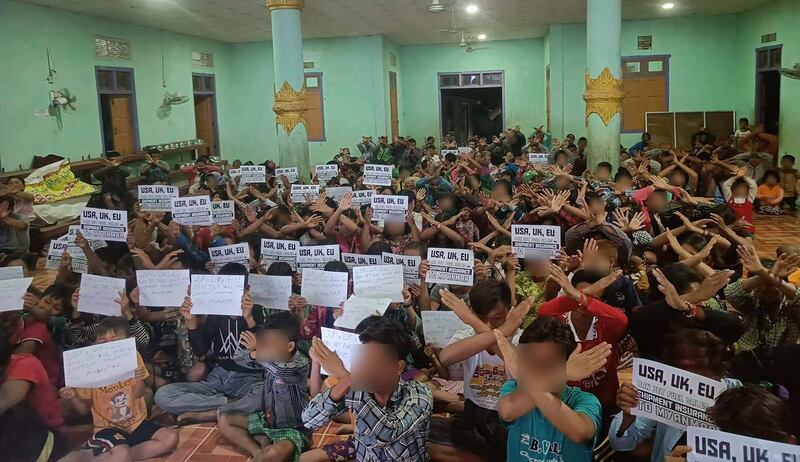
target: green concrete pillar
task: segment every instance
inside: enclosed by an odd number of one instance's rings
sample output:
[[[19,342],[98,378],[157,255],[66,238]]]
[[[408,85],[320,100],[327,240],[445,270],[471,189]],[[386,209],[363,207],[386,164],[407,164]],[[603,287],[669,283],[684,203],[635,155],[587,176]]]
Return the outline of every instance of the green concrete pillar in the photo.
[[[274,64],[274,101],[273,110],[276,115],[279,161],[280,167],[297,167],[300,174],[308,177],[310,169],[307,132],[304,115],[307,109],[305,98],[302,37],[301,12],[304,7],[304,0],[267,0],[267,5],[270,11],[272,32],[272,44]]]
[[[619,152],[623,93],[621,75],[621,0],[587,0],[587,57],[586,90],[585,94],[587,135],[589,142],[589,165],[594,166],[603,161],[611,162],[615,171],[619,163]]]

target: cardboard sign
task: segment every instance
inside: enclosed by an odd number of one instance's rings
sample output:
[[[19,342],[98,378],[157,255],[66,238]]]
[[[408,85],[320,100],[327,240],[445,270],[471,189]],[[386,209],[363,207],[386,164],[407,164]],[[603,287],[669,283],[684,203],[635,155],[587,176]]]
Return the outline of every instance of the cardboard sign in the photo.
[[[426,276],[426,283],[439,283],[456,285],[473,286],[474,266],[474,256],[472,250],[437,248],[428,248],[427,258],[429,265],[429,270]]]
[[[387,298],[394,303],[399,303],[403,302],[403,272],[402,267],[395,265],[381,265],[377,266],[359,266],[353,268],[353,283],[354,293],[360,297],[381,298]]]
[[[23,267],[18,265],[15,266],[0,267],[0,280],[16,279],[24,277]]]
[[[705,428],[689,427],[687,431],[687,444],[693,451],[687,454],[687,462],[800,462],[800,446],[749,437]]]
[[[240,184],[264,184],[266,181],[266,167],[263,165],[242,165],[240,169],[241,173],[241,179]]]
[[[364,205],[371,205],[373,195],[375,195],[373,190],[357,190],[353,192],[352,201],[353,207],[360,207]]]
[[[374,255],[367,255],[351,253],[341,253],[341,260],[347,265],[348,269],[352,270],[355,266],[373,266],[382,264],[382,260],[381,257]]]
[[[171,199],[179,197],[179,188],[174,186],[164,185],[138,185],[138,198],[141,211],[146,211],[167,212],[171,211]]]
[[[88,239],[122,242],[127,242],[128,222],[127,215],[127,211],[121,210],[112,210],[92,208],[87,207],[81,211],[80,224],[80,232]]]
[[[9,311],[18,311],[23,309],[23,298],[34,278],[30,277],[28,278],[17,278],[0,280],[0,312]]]
[[[80,289],[80,295],[77,310],[84,313],[93,313],[108,316],[121,316],[121,305],[116,301],[120,299],[121,292],[125,291],[126,285],[125,279],[99,276],[90,274],[83,274],[81,278]]]
[[[288,301],[292,294],[292,276],[279,276],[255,274],[250,274],[248,279],[251,298],[254,304],[260,305],[266,308],[286,310],[289,310]]]
[[[301,246],[298,251],[297,260],[297,269],[301,271],[308,268],[322,270],[328,261],[340,260],[340,248],[338,244],[330,245],[306,246]]]
[[[287,263],[291,266],[292,270],[296,270],[297,266],[297,258],[300,247],[299,241],[287,240],[261,239],[261,261],[269,270],[269,265],[275,262],[282,261]]]
[[[249,257],[250,258],[249,248],[247,243],[240,243],[231,245],[216,247],[210,247],[208,251],[216,272],[218,272],[226,263],[239,263],[250,269]]]
[[[529,163],[536,164],[543,166],[549,165],[549,153],[528,153],[528,159]]]
[[[298,171],[297,167],[288,167],[284,168],[275,168],[275,176],[279,179],[282,175],[286,177],[289,183],[296,183],[298,176]]]
[[[338,164],[326,164],[322,165],[315,165],[315,173],[317,178],[320,183],[326,183],[337,176],[339,172],[339,168]]]
[[[363,184],[367,185],[386,186],[392,186],[392,171],[393,167],[391,165],[369,164],[365,164],[364,167]]]
[[[357,334],[329,328],[321,327],[321,340],[330,350],[336,353],[342,361],[346,370],[351,371],[352,354],[361,344]],[[321,373],[328,374],[323,368]]]
[[[189,270],[136,270],[137,283],[140,293],[140,305],[148,307],[178,307],[182,305],[190,284],[190,274]]]
[[[436,348],[443,348],[447,346],[455,333],[468,327],[453,311],[440,311],[421,311],[423,326],[423,331],[425,342],[431,344]]]
[[[373,195],[371,205],[373,212],[372,220],[378,222],[387,219],[387,217],[397,218],[399,220],[405,220],[406,215],[408,208],[408,197],[404,196],[390,195]]]
[[[307,185],[303,184],[292,184],[290,194],[293,203],[298,204],[304,204],[309,200],[314,201],[319,196],[320,190],[319,185],[311,184]]]
[[[641,416],[684,430],[688,427],[716,428],[706,413],[706,409],[715,403],[716,398],[725,388],[723,383],[683,370],[650,360],[634,358],[632,383],[639,391],[638,406],[630,411],[632,415]]]
[[[244,291],[244,276],[238,275],[191,275],[191,286],[192,314],[206,314],[232,316],[242,316],[242,298]]]
[[[388,298],[361,297],[353,294],[344,304],[342,316],[335,320],[334,326],[350,330],[354,330],[363,319],[373,315],[382,316],[392,301]]]
[[[332,199],[338,204],[343,196],[345,194],[353,191],[351,186],[340,186],[336,187],[326,187],[325,191],[328,197]]]
[[[232,223],[235,217],[235,206],[233,200],[226,200],[224,201],[212,201],[211,203],[212,219],[213,223],[221,225],[228,225]]]
[[[513,224],[511,230],[513,251],[517,256],[526,258],[547,259],[558,259],[561,246],[561,226],[539,225],[521,225]]]
[[[401,265],[403,269],[403,278],[406,284],[419,284],[420,282],[419,268],[421,261],[421,257],[415,256],[407,256],[384,252],[382,255],[383,264],[388,265]]]
[[[172,198],[172,219],[179,224],[184,225],[192,225],[207,226],[212,224],[211,199],[207,196],[190,196],[181,198]]]
[[[76,349],[64,351],[63,356],[65,383],[66,387],[81,388],[96,388],[108,386],[134,377],[135,372],[138,367],[135,338],[127,338],[121,340],[103,343]]]
[[[349,276],[348,273],[338,272],[331,272],[314,269],[308,269],[302,272],[301,296],[305,298],[309,304],[334,307],[339,307],[347,298],[348,280]]]

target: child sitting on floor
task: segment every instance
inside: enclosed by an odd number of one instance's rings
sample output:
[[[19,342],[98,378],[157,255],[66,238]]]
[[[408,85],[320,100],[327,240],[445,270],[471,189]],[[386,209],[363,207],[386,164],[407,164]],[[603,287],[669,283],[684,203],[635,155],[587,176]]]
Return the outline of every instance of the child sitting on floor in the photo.
[[[758,211],[760,214],[773,215],[782,215],[782,204],[784,196],[784,192],[780,184],[780,176],[776,170],[769,170],[764,173],[763,182],[757,189]]]

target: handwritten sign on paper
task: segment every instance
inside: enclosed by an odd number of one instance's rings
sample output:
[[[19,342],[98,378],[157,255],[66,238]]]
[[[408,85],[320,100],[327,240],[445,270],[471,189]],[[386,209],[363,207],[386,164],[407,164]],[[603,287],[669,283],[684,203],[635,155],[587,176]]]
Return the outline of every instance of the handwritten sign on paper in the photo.
[[[631,410],[631,415],[642,416],[684,430],[688,427],[716,428],[706,413],[706,409],[715,403],[716,398],[725,388],[721,382],[687,371],[646,359],[634,358],[633,367],[633,385],[640,391],[637,407]]]
[[[549,165],[549,153],[528,153],[528,159],[529,163],[534,164],[538,164],[542,166],[546,166]]]
[[[403,301],[403,270],[401,266],[395,265],[379,265],[377,266],[359,266],[353,268],[353,277],[354,293],[361,297],[389,298],[394,303],[399,303]]]
[[[138,185],[138,195],[140,210],[143,211],[169,212],[172,208],[172,199],[179,197],[179,188],[175,186],[163,185]]]
[[[306,185],[304,184],[292,184],[290,195],[293,203],[298,204],[306,203],[307,199],[313,201],[319,196],[320,190],[319,185],[313,184]]]
[[[80,223],[80,232],[88,239],[94,239],[121,242],[126,242],[128,229],[127,211],[121,210],[110,210],[85,207],[81,212]]]
[[[404,220],[408,209],[408,197],[404,196],[386,195],[373,195],[371,206],[373,210],[373,221],[379,221],[387,219],[387,217],[392,216]]]
[[[419,284],[420,282],[419,268],[421,263],[421,257],[417,256],[407,256],[384,252],[382,255],[383,264],[388,265],[401,265],[403,269],[403,279],[408,284]]]
[[[352,201],[353,207],[360,207],[364,205],[371,205],[373,195],[375,195],[373,190],[357,190],[353,192]]]
[[[98,388],[114,384],[121,381],[133,378],[138,367],[136,346],[134,337],[126,339],[98,344],[82,348],[64,351],[63,356],[64,373],[66,386],[76,388]]]
[[[473,286],[474,260],[473,250],[438,248],[428,248],[428,254],[429,270],[426,276],[426,283],[438,283],[469,286]]]
[[[288,310],[288,301],[292,294],[292,276],[279,276],[255,274],[249,274],[249,280],[250,295],[253,303],[269,308],[275,309]]]
[[[326,187],[325,191],[328,197],[332,199],[337,203],[339,203],[342,197],[347,193],[352,192],[352,186],[337,186],[335,187]]]
[[[352,352],[361,345],[358,334],[343,331],[324,327],[321,327],[321,340],[330,350],[335,352],[342,361],[346,370],[351,371]],[[329,374],[323,368],[322,373]]]
[[[249,260],[250,256],[248,244],[246,243],[240,243],[231,245],[216,247],[209,247],[208,251],[210,256],[211,261],[217,273],[226,263],[240,263],[249,269]]]
[[[140,305],[150,307],[178,307],[182,305],[185,296],[190,283],[190,275],[189,270],[137,270],[136,273],[138,287],[140,291]]]
[[[374,255],[369,255],[350,253],[341,253],[341,259],[346,265],[350,269],[356,266],[373,266],[382,264],[380,256]]]
[[[300,247],[299,241],[287,240],[261,239],[261,261],[268,268],[273,263],[281,261],[288,263],[293,270],[296,270],[296,266],[297,258]]]
[[[27,290],[32,282],[33,278],[29,277],[30,278],[19,278],[0,280],[0,312],[9,311],[17,311],[23,309],[23,298]]]
[[[289,183],[296,183],[298,176],[298,171],[297,167],[288,167],[284,168],[275,168],[275,175],[278,179],[281,175],[286,176]]]
[[[365,164],[364,169],[363,184],[367,185],[388,186],[392,185],[392,165],[369,164]]]
[[[207,196],[189,196],[181,198],[173,198],[171,210],[173,220],[179,224],[184,225],[192,225],[207,226],[212,224],[211,199]]]
[[[693,451],[687,454],[687,462],[747,462],[751,461],[766,462],[800,462],[800,446],[793,444],[789,444],[754,438],[705,428],[689,427],[687,431],[687,444]]]
[[[116,301],[120,299],[121,292],[125,290],[126,283],[125,279],[100,276],[89,274],[83,274],[81,278],[79,303],[77,308],[79,312],[88,313],[92,313],[109,316],[121,316],[121,311],[120,305]]]
[[[227,225],[232,223],[235,217],[235,208],[233,200],[226,200],[222,201],[211,201],[212,222],[221,225]]]
[[[422,316],[423,332],[426,343],[430,343],[434,348],[443,348],[448,345],[454,334],[459,331],[469,327],[459,319],[455,312],[449,311],[421,311]]]
[[[215,315],[242,316],[242,298],[244,291],[244,276],[238,275],[191,275],[191,286],[192,314],[210,314]]]
[[[514,253],[521,257],[529,258],[552,259],[558,258],[561,246],[561,227],[548,225],[520,225],[514,224],[512,227],[512,245]]]
[[[0,280],[15,279],[22,278],[24,277],[23,268],[24,267],[17,265],[14,266],[0,267]]]
[[[334,322],[334,326],[350,330],[354,330],[361,321],[370,316],[376,315],[381,316],[386,310],[391,302],[391,299],[378,297],[370,298],[353,295],[344,302],[343,310],[343,314]]]
[[[339,172],[339,168],[338,164],[326,164],[322,165],[315,165],[315,172],[316,176],[320,183],[326,183],[337,176]]]
[[[240,167],[241,181],[242,184],[262,184],[266,182],[266,167],[263,165],[243,165]]]
[[[333,307],[338,307],[347,299],[348,281],[348,273],[324,271],[313,269],[306,269],[302,274],[301,296],[305,298],[309,304]]]
[[[340,248],[338,244],[330,245],[306,246],[301,246],[298,251],[297,262],[297,267],[300,271],[309,268],[322,270],[327,262],[335,260],[340,260]]]

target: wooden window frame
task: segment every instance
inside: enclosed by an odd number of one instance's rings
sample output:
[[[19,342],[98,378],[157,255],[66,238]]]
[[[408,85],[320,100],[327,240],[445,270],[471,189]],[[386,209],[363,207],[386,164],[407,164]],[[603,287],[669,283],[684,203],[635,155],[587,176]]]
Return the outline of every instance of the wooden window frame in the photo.
[[[304,73],[304,79],[303,83],[305,88],[306,79],[310,77],[318,78],[318,83],[320,103],[320,110],[322,129],[322,137],[317,139],[317,138],[312,139],[309,135],[308,142],[327,142],[327,134],[325,122],[324,96],[323,79],[323,72],[318,71],[316,72],[308,72]]]
[[[634,74],[639,77],[664,77],[665,91],[665,106],[664,111],[656,111],[659,112],[670,112],[670,54],[662,55],[639,55],[623,56],[621,63],[622,69],[621,73],[624,81],[626,73],[625,71],[627,63],[634,62],[640,62],[640,71]],[[660,61],[663,63],[662,70],[657,72],[650,72],[647,64],[652,61]],[[620,126],[620,130],[622,134],[631,134],[642,133],[642,130],[625,130],[624,115],[623,111]],[[646,113],[643,114],[645,118],[644,125],[646,130],[647,124]]]

